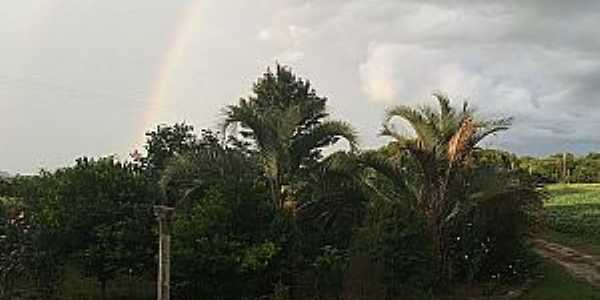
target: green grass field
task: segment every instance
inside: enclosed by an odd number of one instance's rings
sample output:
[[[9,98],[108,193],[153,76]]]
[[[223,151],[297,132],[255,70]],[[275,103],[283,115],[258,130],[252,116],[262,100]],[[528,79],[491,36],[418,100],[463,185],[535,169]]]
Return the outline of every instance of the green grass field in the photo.
[[[558,184],[547,186],[545,189],[549,196],[544,206],[547,216],[547,230],[543,233],[544,238],[579,250],[586,253],[600,255],[600,184]],[[600,300],[600,291],[583,282],[576,280],[557,265],[549,263],[545,263],[540,270],[544,277],[541,281],[524,296],[519,300],[568,300],[573,299]]]
[[[547,216],[547,223],[548,229],[546,233],[546,238],[574,248],[590,254],[600,255],[600,184],[558,184],[545,187],[550,196],[545,205]]]

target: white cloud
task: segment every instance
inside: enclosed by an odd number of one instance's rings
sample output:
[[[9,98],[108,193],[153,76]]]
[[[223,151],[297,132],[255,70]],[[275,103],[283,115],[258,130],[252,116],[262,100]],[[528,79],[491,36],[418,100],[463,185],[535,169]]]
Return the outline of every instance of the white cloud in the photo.
[[[289,25],[288,28],[288,34],[291,41],[291,44],[295,47],[299,47],[305,38],[306,39],[309,35],[310,31],[308,28],[296,25]]]
[[[438,49],[428,48],[417,45],[410,45],[387,43],[374,43],[369,48],[367,60],[359,66],[363,90],[371,101],[377,102],[414,104],[421,103],[430,96],[432,92],[439,91],[463,98],[480,94],[485,91],[490,89],[492,84],[490,80],[476,70],[471,69],[459,59],[453,60],[446,56],[448,52]]]
[[[289,49],[276,56],[276,60],[280,63],[286,65],[293,65],[297,63],[304,58],[304,54],[302,51],[298,51],[293,49]]]
[[[263,29],[258,32],[257,37],[258,40],[265,41],[271,39],[272,36],[270,31],[267,29]]]

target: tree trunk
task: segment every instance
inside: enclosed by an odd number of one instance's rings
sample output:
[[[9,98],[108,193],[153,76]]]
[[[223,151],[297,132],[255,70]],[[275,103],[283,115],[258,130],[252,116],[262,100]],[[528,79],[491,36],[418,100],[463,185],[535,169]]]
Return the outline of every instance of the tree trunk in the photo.
[[[426,206],[427,211],[423,213],[427,219],[427,230],[432,243],[435,273],[434,276],[436,289],[444,289],[451,277],[449,270],[448,251],[447,240],[445,236],[443,214],[447,199],[447,191],[443,182],[438,186],[432,188],[433,192],[431,198],[427,200],[428,204]]]
[[[280,201],[281,203],[281,195],[280,190],[281,188],[279,182],[277,178],[271,178],[273,179],[269,180],[270,184],[270,188],[271,192],[272,202],[275,208],[277,209],[281,208]]]
[[[448,247],[447,242],[443,228],[442,224],[438,224],[437,228],[435,229],[436,233],[434,235],[434,253],[436,264],[436,287],[439,289],[445,289],[451,279],[450,268],[450,264],[448,254]]]
[[[273,204],[276,209],[282,209],[284,200],[282,196],[282,189],[283,181],[282,176],[278,173],[274,175],[274,176],[269,178],[270,187],[272,200]]]

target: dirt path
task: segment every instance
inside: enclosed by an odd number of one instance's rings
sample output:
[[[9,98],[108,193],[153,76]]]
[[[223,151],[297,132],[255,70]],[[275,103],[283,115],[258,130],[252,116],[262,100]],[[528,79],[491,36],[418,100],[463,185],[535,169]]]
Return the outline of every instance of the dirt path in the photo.
[[[585,281],[595,287],[600,288],[600,257],[588,255],[577,251],[571,248],[558,244],[546,241],[542,239],[534,239],[533,242],[535,251],[542,256],[560,265],[568,272],[577,278]]]

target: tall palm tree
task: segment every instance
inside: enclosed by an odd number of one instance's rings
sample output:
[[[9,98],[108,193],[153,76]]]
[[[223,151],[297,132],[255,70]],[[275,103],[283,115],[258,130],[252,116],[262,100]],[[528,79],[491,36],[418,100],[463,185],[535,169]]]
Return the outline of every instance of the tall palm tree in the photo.
[[[269,182],[273,204],[277,207],[283,207],[282,187],[289,185],[293,176],[302,168],[312,161],[320,158],[322,148],[334,144],[341,138],[347,140],[353,149],[356,145],[356,135],[352,127],[346,122],[330,120],[324,120],[328,115],[326,108],[326,98],[319,97],[311,87],[309,82],[296,77],[288,68],[277,65],[276,74],[269,70],[258,80],[253,89],[254,95],[247,98],[242,98],[237,105],[231,105],[226,108],[222,131],[226,133],[232,129],[237,130],[241,137],[254,146],[263,166],[265,175]]]
[[[392,180],[408,196],[410,207],[425,218],[428,233],[432,241],[438,269],[439,280],[444,280],[448,276],[446,229],[456,216],[463,211],[479,197],[497,195],[503,185],[492,186],[482,185],[480,190],[475,192],[469,186],[464,175],[472,153],[483,139],[495,133],[508,129],[512,119],[478,120],[465,101],[461,109],[452,108],[449,97],[436,92],[434,96],[440,106],[438,110],[428,106],[417,108],[401,105],[393,107],[387,111],[383,125],[382,135],[392,137],[398,150],[398,156],[384,157],[367,153],[362,156],[364,162]],[[403,119],[414,131],[414,135],[407,135],[399,132],[392,123],[397,119]],[[487,179],[496,180],[495,174],[483,175],[479,178],[483,181]],[[485,188],[498,188],[494,191],[481,192]],[[410,159],[412,166],[407,168],[406,157]],[[471,196],[465,195],[471,192]]]

